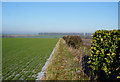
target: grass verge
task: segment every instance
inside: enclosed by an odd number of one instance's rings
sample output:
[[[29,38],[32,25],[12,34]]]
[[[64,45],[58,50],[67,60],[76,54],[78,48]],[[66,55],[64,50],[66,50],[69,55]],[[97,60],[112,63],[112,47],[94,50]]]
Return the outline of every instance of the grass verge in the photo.
[[[85,65],[87,61],[85,60],[88,55],[88,59],[89,58],[90,50],[87,48],[83,46],[82,46],[78,49],[73,49],[72,47],[68,47],[63,39],[62,38],[59,40],[59,44],[58,44],[51,60],[50,61],[49,65],[48,65],[43,79],[42,77],[42,80],[87,80],[91,79],[89,77],[89,75],[87,75],[86,69]]]

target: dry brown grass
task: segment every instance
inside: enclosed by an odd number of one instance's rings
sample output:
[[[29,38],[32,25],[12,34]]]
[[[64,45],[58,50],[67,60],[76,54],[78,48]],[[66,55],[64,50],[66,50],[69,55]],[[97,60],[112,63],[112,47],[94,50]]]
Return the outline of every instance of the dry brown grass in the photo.
[[[91,55],[90,54],[90,53],[89,49],[83,46],[79,47],[79,49],[75,49],[72,47],[67,46],[67,45],[63,39],[60,39],[59,42],[58,46],[57,46],[54,54],[53,55],[52,59],[50,61],[49,66],[48,64],[47,68],[44,78],[41,80],[88,80],[90,79],[88,75],[84,72],[85,68],[83,68],[84,57],[87,56]]]
[[[89,46],[82,45],[84,46],[80,46],[79,49],[75,49],[72,47],[67,46],[68,51],[74,56],[73,61],[77,63],[77,66],[75,67],[79,68],[80,72],[80,76],[81,78],[85,77],[83,78],[88,80],[89,79],[90,81],[90,76],[87,75],[88,73],[86,75],[85,71],[89,69],[86,69],[86,66],[83,64],[87,62],[89,57],[90,57],[90,51],[88,47]],[[86,40],[86,41],[85,43],[83,40],[84,44],[87,42],[88,43],[89,41],[89,45],[91,40]],[[86,57],[87,57],[87,58],[86,59]]]

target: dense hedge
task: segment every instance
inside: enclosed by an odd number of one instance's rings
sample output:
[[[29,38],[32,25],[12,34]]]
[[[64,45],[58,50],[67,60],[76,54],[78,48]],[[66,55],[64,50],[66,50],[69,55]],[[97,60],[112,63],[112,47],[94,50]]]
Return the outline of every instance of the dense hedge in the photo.
[[[89,67],[91,68],[93,75],[97,75],[98,76],[98,80],[112,79],[116,79],[120,78],[120,30],[109,30],[111,31],[103,30],[98,30],[94,33],[93,33],[91,49],[91,57],[88,63],[91,65]]]
[[[78,49],[82,44],[82,40],[80,36],[63,36],[63,38],[68,46],[72,46],[73,48]]]

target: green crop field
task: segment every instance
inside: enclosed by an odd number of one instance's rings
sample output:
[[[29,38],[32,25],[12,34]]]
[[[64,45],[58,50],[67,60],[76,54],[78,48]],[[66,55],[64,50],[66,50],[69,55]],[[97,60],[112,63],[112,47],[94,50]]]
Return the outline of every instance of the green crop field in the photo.
[[[46,61],[49,57],[58,40],[59,39],[53,38],[3,38],[2,41],[2,71],[3,75],[2,73],[3,79],[1,80],[35,80],[38,74],[41,70],[41,69],[44,65]]]

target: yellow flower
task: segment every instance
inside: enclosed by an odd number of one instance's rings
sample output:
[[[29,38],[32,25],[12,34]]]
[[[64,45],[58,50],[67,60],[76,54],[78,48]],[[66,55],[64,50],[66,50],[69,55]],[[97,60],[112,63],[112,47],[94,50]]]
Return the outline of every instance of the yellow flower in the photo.
[[[93,47],[90,48],[93,49]]]
[[[115,55],[115,53],[112,53],[112,55]]]
[[[96,47],[94,47],[94,50],[96,50]]]
[[[120,76],[117,76],[117,78],[120,78]]]
[[[92,61],[88,61],[89,65],[91,62]]]
[[[104,71],[107,72],[107,68],[105,67],[104,66]]]
[[[118,39],[119,41],[120,39],[120,38]]]
[[[106,54],[109,56],[110,56],[110,54]]]
[[[93,51],[90,52],[95,53]]]
[[[116,70],[118,70],[120,68],[118,67]]]
[[[96,54],[99,54],[99,50],[97,50]]]
[[[111,74],[111,72],[108,73]]]
[[[104,55],[104,49],[103,49],[101,51]]]
[[[103,41],[103,38],[101,38],[101,41]]]
[[[106,36],[104,36],[104,39],[106,39]]]

